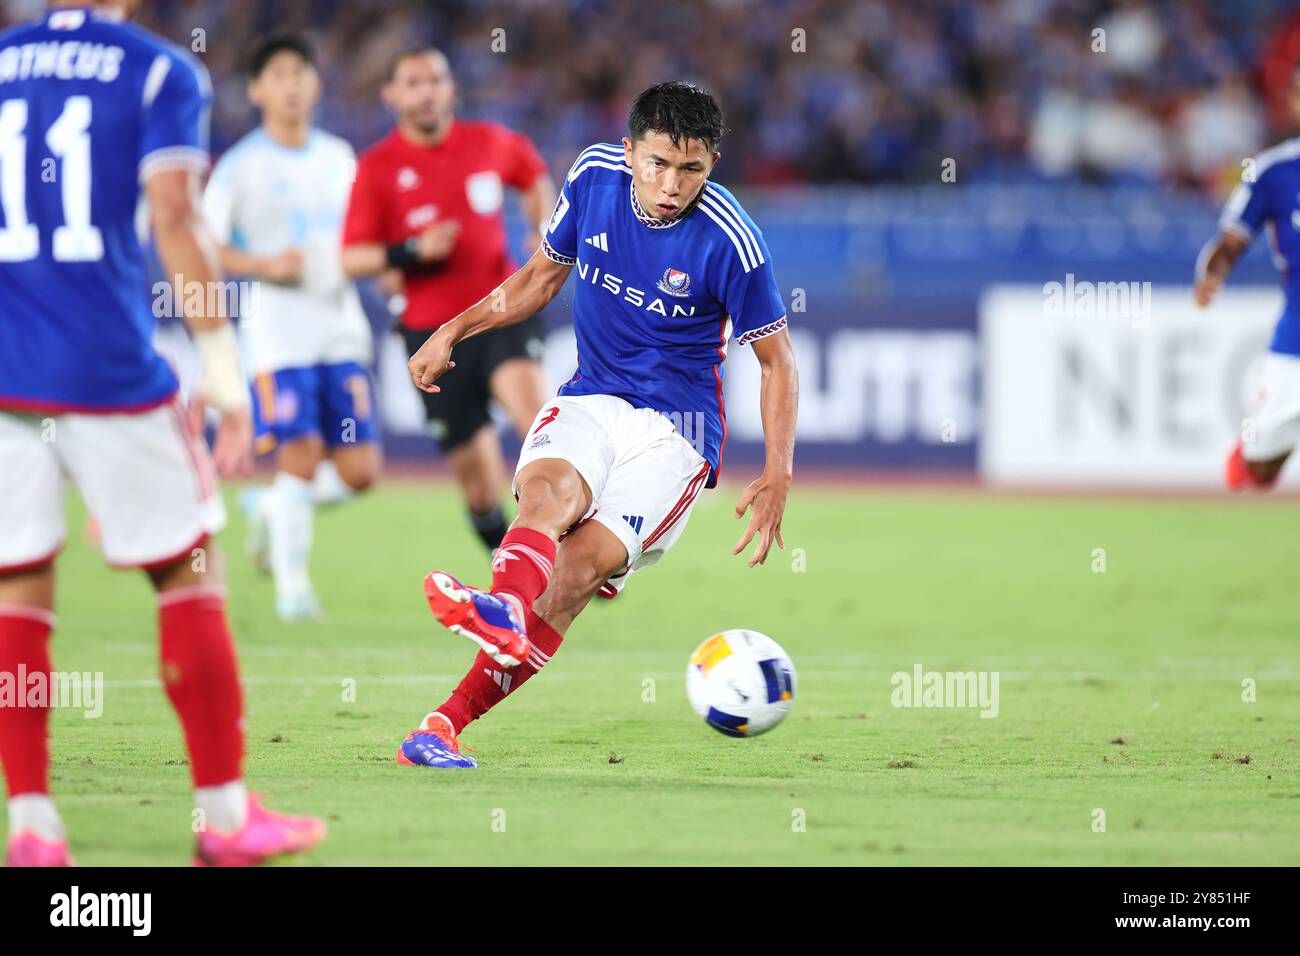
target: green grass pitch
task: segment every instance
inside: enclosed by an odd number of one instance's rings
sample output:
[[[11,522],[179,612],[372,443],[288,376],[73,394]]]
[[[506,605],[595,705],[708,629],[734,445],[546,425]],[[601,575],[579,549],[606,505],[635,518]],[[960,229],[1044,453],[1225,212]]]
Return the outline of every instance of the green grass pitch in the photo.
[[[422,574],[442,566],[480,584],[488,564],[448,487],[405,479],[319,517],[313,575],[330,618],[323,624],[279,625],[272,614],[271,586],[244,559],[239,509],[222,535],[247,694],[250,784],[278,808],[326,815],[332,833],[320,850],[288,865],[644,864],[1300,864],[1300,567],[1294,559],[1300,516],[1293,502],[1015,498],[974,493],[797,487],[786,514],[786,550],[755,571],[728,554],[739,533],[732,486],[704,495],[679,546],[654,569],[634,576],[622,597],[588,609],[549,668],[462,737],[481,760],[477,771],[435,771],[394,765],[402,735],[456,683],[473,657],[470,643],[441,631],[423,604]],[[185,864],[190,854],[190,802],[179,731],[156,679],[155,610],[142,576],[109,571],[76,531],[61,561],[56,669],[103,672],[106,685],[102,718],[62,709],[53,716],[54,790],[82,865]],[[798,688],[790,718],[766,737],[729,740],[704,726],[687,707],[682,674],[691,648],[715,631],[732,627],[758,628],[780,641],[797,664]],[[1000,712],[891,707],[891,675],[920,663],[926,670],[999,672]],[[1255,702],[1243,701],[1244,680],[1255,681]]]

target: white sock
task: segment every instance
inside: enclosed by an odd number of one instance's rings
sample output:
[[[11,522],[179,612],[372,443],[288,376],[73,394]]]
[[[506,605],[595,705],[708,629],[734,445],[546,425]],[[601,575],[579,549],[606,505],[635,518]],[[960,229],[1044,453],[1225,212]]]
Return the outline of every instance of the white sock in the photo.
[[[235,781],[221,786],[196,788],[194,792],[195,807],[202,812],[206,827],[219,832],[228,834],[241,830],[245,823],[247,808],[247,792],[243,781]]]
[[[263,503],[267,520],[271,569],[279,596],[297,596],[312,591],[308,570],[312,545],[314,508],[311,484],[291,474],[278,472]]]
[[[24,794],[8,799],[8,833],[12,836],[22,832],[31,832],[44,840],[52,842],[66,838],[62,821],[52,800],[47,794]]]
[[[317,467],[312,484],[312,491],[314,502],[317,506],[336,504],[350,498],[354,493],[353,489],[341,478],[333,461],[325,458]]]

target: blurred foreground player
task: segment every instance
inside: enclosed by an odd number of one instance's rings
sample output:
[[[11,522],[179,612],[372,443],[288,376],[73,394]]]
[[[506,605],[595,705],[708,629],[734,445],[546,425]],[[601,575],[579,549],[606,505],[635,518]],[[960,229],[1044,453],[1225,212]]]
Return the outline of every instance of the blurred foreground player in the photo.
[[[264,39],[252,53],[249,98],[261,110],[262,124],[229,149],[217,163],[204,196],[203,210],[220,244],[226,271],[259,279],[256,293],[241,308],[247,369],[251,375],[257,451],[276,453],[276,477],[269,489],[249,488],[241,499],[250,518],[249,545],[256,562],[273,573],[277,613],[282,620],[314,619],[322,613],[309,576],[315,508],[343,501],[373,483],[382,464],[373,388],[369,372],[373,337],[354,284],[343,273],[340,262],[340,234],[356,163],[352,148],[340,138],[312,126],[312,115],[321,90],[313,50],[301,36],[277,35]]]
[[[1300,218],[1296,218],[1296,197],[1300,195],[1300,137],[1284,142],[1260,154],[1227,201],[1219,222],[1220,232],[1198,259],[1194,293],[1197,304],[1207,307],[1257,233],[1266,227],[1275,260],[1282,267],[1285,304],[1263,363],[1259,391],[1243,427],[1243,435],[1227,457],[1225,480],[1231,490],[1269,490],[1274,486],[1284,464],[1300,440]],[[1293,112],[1300,121],[1300,64],[1293,72],[1289,97]]]
[[[491,123],[454,118],[455,86],[446,58],[437,50],[419,49],[397,57],[382,97],[397,118],[396,130],[361,156],[345,226],[343,264],[352,277],[372,276],[398,269],[402,275],[407,306],[401,325],[409,356],[435,329],[493,291],[512,271],[502,216],[505,185],[520,191],[525,218],[540,233],[555,199],[554,187],[539,155],[526,137]],[[541,363],[541,318],[531,315],[512,327],[502,327],[469,342],[457,353],[458,375],[439,393],[423,393],[426,414],[438,444],[461,490],[474,528],[490,551],[498,546],[508,526],[501,504],[507,473],[488,405],[495,398],[522,437],[546,397]]]
[[[212,289],[220,274],[198,210],[199,178],[207,164],[206,121],[210,97],[206,72],[189,54],[122,20],[134,3],[118,0],[86,9],[58,3],[44,19],[0,33],[0,172],[5,186],[0,234],[0,564],[0,674],[28,674],[26,693],[0,702],[0,753],[9,795],[7,864],[56,867],[71,864],[63,825],[49,794],[48,693],[32,692],[33,675],[52,675],[48,643],[54,623],[54,560],[64,541],[64,476],[77,487],[100,528],[103,553],[112,566],[144,569],[158,593],[162,683],[182,723],[200,820],[195,859],[199,865],[247,865],[317,844],[325,832],[323,820],[272,814],[247,793],[242,778],[242,697],[217,557],[208,537],[225,523],[212,460],[178,400],[176,374],[150,343],[155,323],[140,293],[147,278],[133,219],[143,183],[161,261],[188,288]],[[221,415],[215,449],[216,464],[226,473],[248,469],[251,459],[251,419],[235,339],[228,321],[203,314],[205,295],[179,296],[203,362],[201,394]],[[41,173],[49,155],[59,164],[54,183]],[[197,572],[194,555],[205,546],[207,572]]]
[[[456,358],[469,337],[520,321],[549,303],[576,269],[573,311],[579,358],[577,372],[540,411],[525,439],[514,481],[520,512],[494,558],[491,590],[468,587],[446,572],[434,571],[425,580],[426,595],[438,621],[481,647],[473,666],[452,694],[400,745],[399,764],[470,768],[476,764],[459,750],[457,734],[541,669],[556,652],[568,627],[595,594],[615,598],[632,574],[656,563],[679,540],[700,489],[716,485],[726,435],[722,371],[730,340],[752,346],[762,370],[760,401],[766,452],[764,472],[744,490],[736,509],[737,518],[754,509],[733,555],[759,537],[750,566],[765,562],[773,541],[782,547],[781,524],[792,476],[797,397],[797,372],[784,309],[763,235],[729,191],[709,181],[723,132],[722,113],[713,95],[687,83],[665,83],[642,92],[633,105],[623,144],[597,144],[582,152],[568,173],[540,250],[500,287],[503,309],[494,308],[495,293],[439,328],[408,363],[416,386],[433,391],[462,373]]]

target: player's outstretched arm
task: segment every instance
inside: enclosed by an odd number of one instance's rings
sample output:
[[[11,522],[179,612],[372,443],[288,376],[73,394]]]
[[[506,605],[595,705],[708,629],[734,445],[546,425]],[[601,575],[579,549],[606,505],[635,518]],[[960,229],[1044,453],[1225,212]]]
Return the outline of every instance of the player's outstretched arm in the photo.
[[[249,392],[245,384],[234,330],[228,316],[208,313],[208,301],[224,301],[224,297],[209,295],[221,277],[218,248],[207,232],[200,206],[198,176],[190,169],[164,169],[150,175],[145,186],[157,248],[168,278],[178,284],[173,301],[182,303],[183,318],[191,332],[203,364],[197,406],[206,401],[222,415],[212,455],[222,475],[252,472],[252,429]],[[204,291],[200,296],[185,293],[196,285]]]
[[[1199,306],[1204,307],[1210,303],[1228,277],[1237,262],[1247,247],[1247,241],[1235,233],[1224,231],[1204,247],[1197,262],[1194,290],[1194,299]]]
[[[408,362],[408,369],[416,386],[427,392],[439,392],[436,380],[455,364],[451,360],[452,349],[459,342],[483,332],[516,324],[537,313],[554,299],[567,279],[572,267],[554,262],[539,248],[526,263],[484,298],[436,330]]]
[[[763,474],[747,486],[738,502],[735,513],[738,520],[752,508],[747,528],[732,553],[741,554],[755,536],[759,536],[759,544],[748,563],[751,568],[766,561],[773,540],[783,549],[781,523],[792,479],[793,459],[798,402],[798,372],[788,330],[782,330],[755,341],[752,346],[761,368],[760,402],[766,457]]]

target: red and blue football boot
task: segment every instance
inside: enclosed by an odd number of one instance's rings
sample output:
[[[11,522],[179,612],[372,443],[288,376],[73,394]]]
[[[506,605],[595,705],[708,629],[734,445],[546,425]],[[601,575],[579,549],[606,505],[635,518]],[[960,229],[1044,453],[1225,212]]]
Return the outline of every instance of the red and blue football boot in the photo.
[[[441,768],[475,768],[477,764],[474,758],[462,753],[453,727],[449,719],[440,713],[432,712],[425,717],[418,728],[411,732],[399,748],[397,755],[397,764],[405,766],[423,766]]]
[[[514,667],[526,660],[532,649],[515,603],[503,596],[464,585],[446,572],[434,571],[426,576],[424,588],[429,605],[435,616],[448,629],[473,641],[497,663],[506,668]]]

